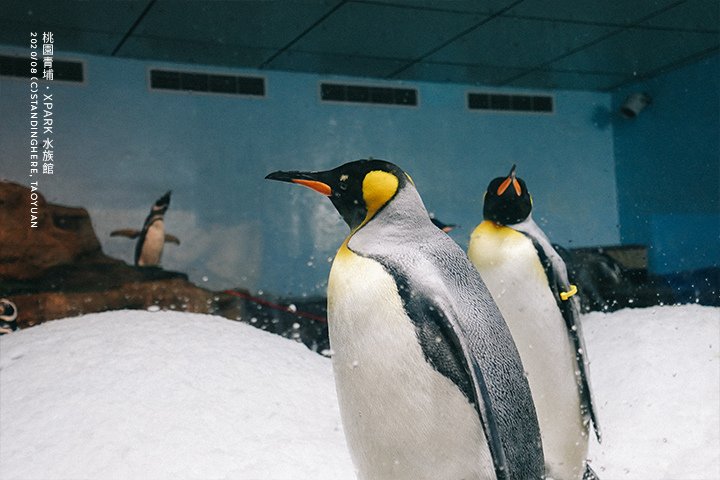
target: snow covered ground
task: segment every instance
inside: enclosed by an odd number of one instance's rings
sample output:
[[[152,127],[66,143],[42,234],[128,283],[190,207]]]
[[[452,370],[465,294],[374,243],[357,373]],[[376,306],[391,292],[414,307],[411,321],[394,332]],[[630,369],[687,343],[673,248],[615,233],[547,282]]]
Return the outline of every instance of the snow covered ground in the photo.
[[[720,308],[696,306],[666,306],[640,309],[625,309],[609,314],[593,312],[583,318],[584,333],[591,363],[591,378],[603,433],[602,445],[591,443],[590,454],[593,467],[602,479],[720,480]]]
[[[354,471],[347,452],[339,416],[330,361],[294,342],[224,318],[174,312],[118,311],[59,320],[0,337],[0,478],[4,480],[49,479],[354,479]],[[693,306],[670,306],[589,314],[583,320],[593,382],[604,438],[602,445],[591,443],[592,466],[603,480],[625,479],[720,480],[720,308]]]

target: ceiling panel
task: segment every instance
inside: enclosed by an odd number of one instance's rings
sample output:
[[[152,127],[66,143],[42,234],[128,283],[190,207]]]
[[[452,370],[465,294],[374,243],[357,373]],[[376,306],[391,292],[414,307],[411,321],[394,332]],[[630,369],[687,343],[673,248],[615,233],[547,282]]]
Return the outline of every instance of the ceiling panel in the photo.
[[[144,9],[147,4],[147,0],[132,1],[91,1],[81,2],[75,1],[65,2],[41,0],[27,0],[23,1],[2,1],[2,22],[7,24],[17,23],[31,25],[61,27],[83,30],[87,29],[124,34]]]
[[[415,0],[352,0],[353,3],[362,3],[415,8],[441,12],[473,13],[487,15],[492,15],[504,10],[523,0],[484,0],[480,1],[476,0]]]
[[[429,62],[422,62],[413,65],[394,77],[399,79],[449,83],[461,83],[481,85],[498,85],[506,78],[521,74],[524,70],[492,65],[476,65],[448,64]]]
[[[300,2],[264,1],[194,1],[160,0],[152,7],[133,34],[140,37],[177,39],[215,44],[222,48],[230,48],[234,46],[247,46],[277,49],[282,47],[299,35],[332,8],[338,2],[332,1]]]
[[[645,77],[662,69],[664,65],[673,64],[688,56],[688,52],[702,52],[717,46],[717,35],[711,34],[664,30],[655,32],[649,37],[644,30],[630,29],[622,32],[599,43],[553,63],[550,67],[565,70],[605,72],[620,74],[629,77]]]
[[[28,48],[30,31],[53,31],[56,51],[106,55],[204,65],[441,82],[456,82],[494,86],[510,85],[542,89],[555,88],[604,90],[717,54],[720,35],[719,0],[339,0],[246,0],[240,1],[122,0],[112,1],[2,0],[0,19],[0,45]]]
[[[716,0],[691,0],[671,9],[666,10],[639,24],[639,26],[662,28],[668,28],[701,31],[718,34],[718,22],[720,18],[720,1]]]
[[[57,49],[85,52],[93,54],[111,54],[131,26],[146,6],[147,1],[131,1],[109,2],[102,1],[77,3],[53,2],[32,0],[24,2],[12,1],[3,2],[0,17],[0,43],[29,45],[29,32],[34,31],[42,32],[51,31],[58,42]]]
[[[235,46],[219,48],[217,43],[210,42],[187,41],[176,39],[167,39],[159,37],[144,37],[132,36],[124,43],[122,49],[117,53],[119,57],[182,63],[191,63],[210,66],[237,67],[250,66],[255,67],[274,54],[275,49],[246,46]]]
[[[648,16],[678,4],[682,4],[684,0],[587,0],[583,1],[575,0],[525,0],[508,12],[508,16],[523,16],[535,18],[551,19],[579,23],[608,24],[618,26],[625,26],[635,23]]]
[[[271,68],[281,70],[301,72],[310,72],[324,74],[343,75],[384,79],[392,72],[401,67],[404,62],[392,59],[353,56],[340,54],[327,54],[292,51],[286,51],[272,62]]]
[[[292,50],[307,52],[328,52],[377,57],[410,59],[417,58],[471,26],[478,23],[488,17],[482,15],[467,13],[461,13],[362,3],[351,3],[344,6],[292,46]],[[352,28],[353,24],[362,28]]]
[[[506,67],[529,68],[566,54],[591,41],[612,31],[614,27],[567,24],[552,21],[540,20],[512,19],[500,17],[491,21],[429,57],[428,61],[459,63],[496,65]]]
[[[521,76],[511,77],[515,79],[504,83],[509,86],[531,88],[539,84],[547,85],[546,88],[557,89],[574,89],[595,90],[602,91],[619,84],[623,81],[624,77],[621,75],[616,75],[601,73],[589,73],[568,71],[552,70],[537,70]]]

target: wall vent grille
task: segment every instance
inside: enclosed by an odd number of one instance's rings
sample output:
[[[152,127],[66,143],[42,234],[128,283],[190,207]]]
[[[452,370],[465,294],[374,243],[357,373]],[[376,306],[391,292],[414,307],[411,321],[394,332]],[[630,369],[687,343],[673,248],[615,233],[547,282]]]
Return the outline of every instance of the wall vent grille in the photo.
[[[266,92],[265,77],[223,74],[213,74],[201,72],[172,70],[150,68],[149,73],[150,90],[192,92],[226,95],[255,96],[264,97]]]
[[[330,83],[324,82],[320,84],[320,92],[321,100],[325,102],[359,103],[366,104],[383,105],[406,106],[418,106],[418,91],[414,88],[400,88],[384,86],[376,86],[356,84],[350,84]]]
[[[514,112],[525,112],[550,114],[554,113],[554,97],[549,95],[515,94],[484,92],[468,92],[467,97],[467,106],[469,110],[477,111]]]
[[[43,61],[42,57],[38,57],[36,67],[37,73],[31,73],[31,58],[25,56],[0,54],[0,77],[30,80],[33,76],[42,81],[43,67]],[[53,71],[53,78],[52,82],[59,82],[75,84],[85,84],[85,66],[83,61],[73,60],[63,60],[53,57],[52,67]]]

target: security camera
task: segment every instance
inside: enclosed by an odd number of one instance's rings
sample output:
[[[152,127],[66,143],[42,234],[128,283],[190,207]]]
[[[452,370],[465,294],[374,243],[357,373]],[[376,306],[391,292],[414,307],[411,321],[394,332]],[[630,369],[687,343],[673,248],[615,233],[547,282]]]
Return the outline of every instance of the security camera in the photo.
[[[652,101],[648,94],[643,92],[636,92],[628,95],[620,108],[621,113],[624,118],[631,119],[635,119],[643,109],[652,103]]]

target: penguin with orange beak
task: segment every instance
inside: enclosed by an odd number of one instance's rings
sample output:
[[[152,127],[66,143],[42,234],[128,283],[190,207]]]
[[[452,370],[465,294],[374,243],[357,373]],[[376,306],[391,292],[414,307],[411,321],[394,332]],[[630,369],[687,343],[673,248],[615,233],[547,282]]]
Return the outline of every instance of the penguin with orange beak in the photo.
[[[328,284],[328,324],[338,399],[349,450],[360,479],[426,480],[449,479],[544,479],[544,462],[536,414],[524,369],[510,333],[487,288],[461,248],[433,224],[410,177],[396,165],[382,160],[359,160],[324,172],[281,171],[272,173],[265,178],[304,185],[328,197],[351,230],[334,258]]]
[[[523,180],[517,177],[514,164],[508,176],[491,180],[484,197],[483,221],[472,233],[467,253],[490,291],[509,327],[527,373],[541,431],[548,477],[557,480],[596,479],[596,475],[587,463],[590,422],[594,425],[595,433],[599,441],[601,436],[589,380],[587,353],[582,336],[576,287],[570,284],[565,263],[542,231],[532,219],[532,199]]]

